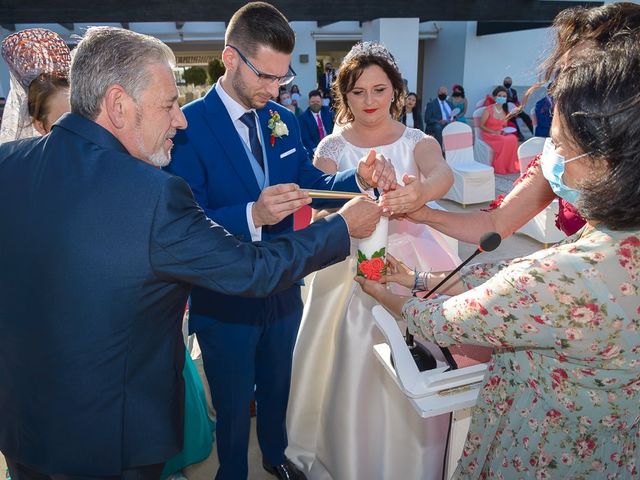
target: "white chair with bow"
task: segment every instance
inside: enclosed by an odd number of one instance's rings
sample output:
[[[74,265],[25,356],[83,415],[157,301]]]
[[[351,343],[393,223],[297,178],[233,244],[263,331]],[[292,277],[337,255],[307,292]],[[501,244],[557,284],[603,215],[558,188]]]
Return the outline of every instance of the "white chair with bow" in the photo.
[[[517,231],[526,235],[544,244],[545,248],[550,244],[558,242],[566,238],[566,235],[555,226],[555,219],[559,208],[558,199],[554,199],[546,208]],[[529,164],[535,157],[541,153],[546,139],[541,137],[532,137],[522,144],[518,149],[518,155],[521,174],[524,174]]]
[[[491,166],[493,161],[493,150],[487,143],[483,141],[480,135],[480,121],[483,114],[487,107],[480,107],[474,111],[473,116],[474,145],[473,150],[475,159],[480,163]]]
[[[495,180],[493,168],[475,161],[474,155],[472,130],[467,124],[460,122],[453,122],[444,128],[442,134],[446,160],[454,174],[454,184],[444,198],[452,200],[465,206],[469,204],[480,203],[493,200],[495,196]]]

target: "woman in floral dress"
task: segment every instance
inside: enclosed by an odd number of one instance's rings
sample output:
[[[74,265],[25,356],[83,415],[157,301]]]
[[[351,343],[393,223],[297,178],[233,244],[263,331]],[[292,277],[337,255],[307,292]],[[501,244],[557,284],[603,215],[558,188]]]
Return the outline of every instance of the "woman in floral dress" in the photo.
[[[557,105],[551,129],[552,144],[547,145],[541,159],[542,171],[556,194],[576,205],[588,224],[573,237],[555,247],[500,265],[471,267],[463,271],[446,292],[454,297],[423,300],[393,295],[378,282],[358,280],[364,290],[396,314],[406,319],[412,331],[444,346],[459,343],[472,343],[496,347],[474,413],[456,478],[526,478],[579,479],[638,478],[640,454],[640,132],[640,94],[637,80],[640,76],[640,28],[617,31],[604,43],[583,45],[558,65],[552,94]],[[416,277],[404,264],[391,260],[389,280],[412,285]],[[418,280],[426,290],[445,273],[419,274]]]

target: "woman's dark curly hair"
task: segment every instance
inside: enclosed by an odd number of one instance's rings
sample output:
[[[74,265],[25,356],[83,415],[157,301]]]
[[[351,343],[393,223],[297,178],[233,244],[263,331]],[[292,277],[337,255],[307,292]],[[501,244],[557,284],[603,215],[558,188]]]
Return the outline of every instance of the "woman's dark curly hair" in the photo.
[[[596,49],[607,48],[607,44],[618,37],[637,30],[640,23],[640,5],[627,2],[619,2],[592,8],[580,7],[569,8],[560,12],[554,20],[553,27],[556,34],[555,47],[548,58],[541,66],[541,72],[540,79],[525,94],[521,103],[521,108],[525,105],[529,96],[540,87],[553,82],[564,62],[570,60],[574,54],[584,48],[592,47]],[[515,110],[510,116],[515,116],[520,112]]]
[[[340,66],[336,79],[332,86],[333,94],[335,100],[336,116],[336,124],[343,124],[348,123],[354,120],[354,116],[348,105],[346,94],[352,90],[365,69],[370,66],[376,65],[383,69],[390,81],[392,86],[394,97],[390,107],[390,113],[393,119],[398,119],[401,113],[404,102],[405,86],[393,55],[383,46],[375,42],[363,42],[355,45],[344,59]]]
[[[626,4],[613,4],[606,7],[620,5],[629,14],[624,18],[615,15],[607,19],[600,16],[585,44],[575,44],[572,51],[566,50],[558,59],[559,65],[553,69],[554,79],[550,92],[555,104],[563,130],[578,151],[591,153],[588,157],[598,173],[580,184],[581,195],[577,207],[586,219],[598,221],[615,230],[626,230],[640,227],[640,115],[640,5]],[[584,22],[582,15],[575,15],[576,22]],[[579,30],[584,34],[590,28],[588,24]],[[565,24],[570,21],[568,14],[562,14]],[[593,18],[593,14],[582,12],[588,18]]]

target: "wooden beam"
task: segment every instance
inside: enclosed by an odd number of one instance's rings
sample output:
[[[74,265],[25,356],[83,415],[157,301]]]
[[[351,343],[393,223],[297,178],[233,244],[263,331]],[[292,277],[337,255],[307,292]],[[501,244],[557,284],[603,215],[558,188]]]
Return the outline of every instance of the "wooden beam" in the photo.
[[[321,22],[354,21],[367,21],[379,18],[409,18],[418,17],[422,21],[432,20],[439,21],[455,20],[462,21],[552,21],[559,11],[571,6],[584,5],[593,6],[600,5],[604,2],[591,2],[523,0],[512,0],[508,2],[501,0],[450,0],[446,2],[431,0],[325,0],[314,2],[295,0],[272,0],[273,4],[278,8],[292,21],[316,21]],[[227,21],[244,2],[239,0],[226,1],[196,0],[182,0],[178,3],[164,0],[147,0],[143,2],[132,2],[128,0],[111,0],[107,2],[79,2],[75,0],[58,0],[54,2],[44,2],[40,0],[1,0],[0,5],[0,17],[6,23],[59,23],[71,21],[77,23],[119,22],[123,17],[132,22],[161,22],[166,21],[175,22],[177,17],[182,21]]]
[[[534,29],[549,27],[552,22],[478,22],[476,33],[479,36],[501,33],[506,33],[510,32]]]
[[[120,22],[123,29],[129,30],[130,29],[130,25],[129,22]]]
[[[16,24],[2,23],[0,26],[1,27],[6,30],[13,32],[15,32],[16,28]]]
[[[175,24],[177,30],[180,31],[181,31],[184,26],[185,22],[183,21],[176,21]]]
[[[75,30],[75,26],[74,23],[58,23],[65,28],[70,31],[74,31]]]

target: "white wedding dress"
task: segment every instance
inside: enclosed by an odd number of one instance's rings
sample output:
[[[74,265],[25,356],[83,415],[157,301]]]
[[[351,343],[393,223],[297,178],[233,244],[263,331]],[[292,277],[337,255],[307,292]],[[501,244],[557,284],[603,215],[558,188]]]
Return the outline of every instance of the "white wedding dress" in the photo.
[[[289,445],[287,456],[303,467],[311,480],[394,480],[441,479],[449,421],[448,414],[427,419],[421,418],[376,358],[372,346],[384,340],[374,324],[371,311],[376,302],[362,291],[353,279],[355,274],[357,241],[353,241],[352,254],[349,259],[316,273],[311,282],[294,354],[291,390],[287,418]],[[460,261],[442,234],[423,225],[417,225],[407,221],[390,221],[388,251],[408,265],[423,270],[450,270]],[[413,155],[414,147],[426,135],[419,130],[407,128],[400,139],[391,144],[374,148],[392,161],[400,180],[404,173],[419,175]],[[338,170],[353,168],[370,149],[353,146],[338,133],[324,138],[318,147],[318,156],[335,160]]]

